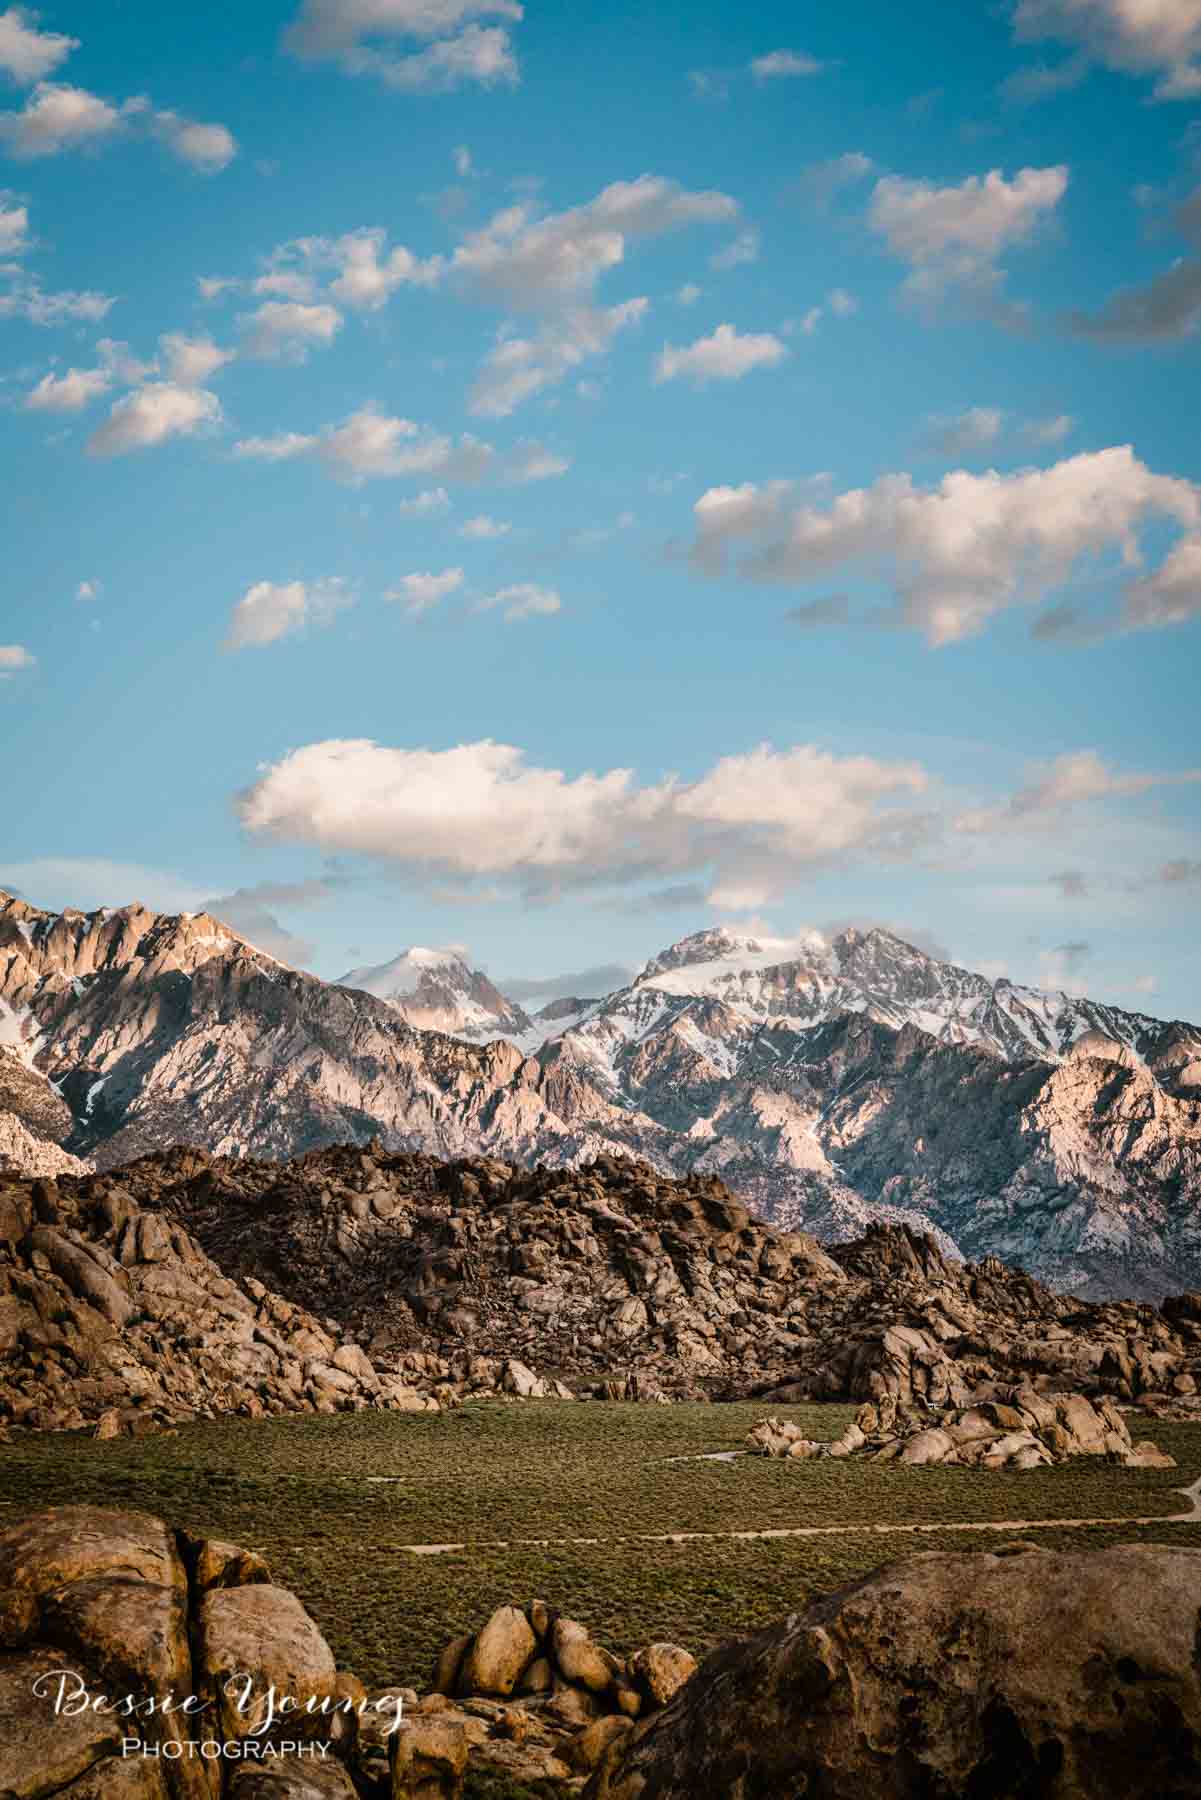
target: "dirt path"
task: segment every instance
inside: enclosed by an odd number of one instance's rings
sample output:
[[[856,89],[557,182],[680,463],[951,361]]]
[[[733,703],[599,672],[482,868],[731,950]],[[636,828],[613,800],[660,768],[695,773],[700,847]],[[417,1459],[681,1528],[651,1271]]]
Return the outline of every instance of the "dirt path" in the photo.
[[[992,1532],[1008,1534],[1040,1530],[1183,1524],[1201,1524],[1201,1476],[1188,1487],[1177,1490],[1188,1502],[1187,1510],[1169,1515],[1072,1518],[984,1520],[944,1522],[851,1524],[709,1531],[686,1531],[655,1533],[627,1533],[609,1538],[586,1536],[559,1538],[518,1538],[434,1544],[404,1544],[380,1546],[425,1557],[470,1550],[518,1548],[550,1548],[638,1543],[682,1544],[692,1542],[772,1540],[857,1535],[915,1535],[951,1532]]]

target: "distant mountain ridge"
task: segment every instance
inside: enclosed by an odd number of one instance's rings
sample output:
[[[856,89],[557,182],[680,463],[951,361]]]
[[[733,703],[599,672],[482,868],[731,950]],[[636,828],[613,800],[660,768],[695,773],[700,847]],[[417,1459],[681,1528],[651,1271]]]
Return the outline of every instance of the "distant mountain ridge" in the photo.
[[[653,958],[629,986],[595,1001],[553,1002],[532,1018],[453,952],[408,952],[390,964],[350,972],[383,994],[290,970],[208,915],[158,915],[138,906],[53,915],[0,896],[0,1043],[22,1078],[0,1083],[0,1106],[36,1138],[106,1168],[181,1141],[220,1154],[284,1157],[332,1143],[380,1140],[389,1149],[576,1167],[602,1153],[641,1157],[666,1174],[717,1173],[763,1217],[831,1239],[851,1237],[876,1218],[934,1231],[945,1249],[1021,1262],[1048,1281],[1090,1292],[1162,1293],[1201,1281],[1201,1033],[1193,1026],[985,978],[936,960],[880,929],[780,943],[723,931],[694,933]],[[417,1020],[442,1013],[455,1029],[430,1029]]]

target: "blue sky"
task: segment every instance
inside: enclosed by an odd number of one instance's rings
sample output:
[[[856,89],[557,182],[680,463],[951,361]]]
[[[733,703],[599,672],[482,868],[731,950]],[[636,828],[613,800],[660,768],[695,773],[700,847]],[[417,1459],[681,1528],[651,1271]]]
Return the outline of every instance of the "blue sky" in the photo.
[[[462,943],[495,978],[592,984],[709,922],[773,930],[878,919],[977,967],[1201,1019],[1200,445],[1196,428],[1201,276],[1201,0],[1162,0],[1150,30],[1133,0],[1009,0],[992,8],[696,6],[684,22],[663,8],[442,0],[291,0],[197,16],[187,35],[143,0],[0,12],[0,448],[7,504],[0,604],[0,719],[8,769],[0,879],[42,905],[211,903],[264,946],[329,976],[416,943]]]

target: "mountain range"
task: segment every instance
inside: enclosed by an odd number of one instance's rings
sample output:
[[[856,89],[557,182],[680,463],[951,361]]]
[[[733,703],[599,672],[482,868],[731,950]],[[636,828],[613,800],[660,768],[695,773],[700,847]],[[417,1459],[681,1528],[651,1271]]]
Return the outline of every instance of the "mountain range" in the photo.
[[[524,1165],[579,1166],[600,1155],[637,1156],[667,1175],[719,1174],[762,1218],[833,1241],[854,1236],[878,1218],[932,1231],[947,1252],[975,1258],[996,1254],[1074,1292],[1155,1297],[1201,1281],[1201,1031],[1193,1026],[985,977],[937,959],[883,929],[780,941],[712,929],[686,937],[650,960],[632,983],[607,996],[562,998],[531,1016],[452,950],[409,949],[388,964],[352,970],[337,984],[286,967],[207,914],[157,915],[140,906],[53,914],[0,894],[0,1158],[53,1175],[65,1156],[107,1169],[181,1142],[218,1154],[283,1158],[338,1141],[453,1157],[486,1154]]]

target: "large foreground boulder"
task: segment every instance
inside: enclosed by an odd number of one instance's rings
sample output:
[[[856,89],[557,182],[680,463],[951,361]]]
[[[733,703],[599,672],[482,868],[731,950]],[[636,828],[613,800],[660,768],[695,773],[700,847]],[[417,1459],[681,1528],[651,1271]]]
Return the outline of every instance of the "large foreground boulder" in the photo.
[[[1195,1800],[1201,1792],[1201,1681],[1197,1651],[1201,1621],[1201,1550],[1123,1546],[1093,1553],[923,1554],[889,1566],[751,1639],[715,1651],[669,1707],[610,1748],[585,1793],[592,1800],[775,1800],[804,1795],[827,1800],[1127,1800]]]

